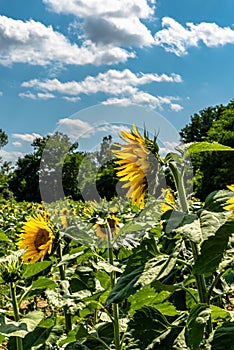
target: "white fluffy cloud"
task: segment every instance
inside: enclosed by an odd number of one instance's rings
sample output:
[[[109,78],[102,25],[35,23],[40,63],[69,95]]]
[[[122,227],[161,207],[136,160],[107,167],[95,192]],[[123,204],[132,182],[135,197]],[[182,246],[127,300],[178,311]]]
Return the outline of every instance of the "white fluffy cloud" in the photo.
[[[4,161],[14,162],[19,158],[24,156],[24,153],[16,151],[10,151],[0,150],[0,158],[1,156]]]
[[[171,75],[163,74],[159,75],[154,73],[143,74],[145,73],[136,74],[127,69],[121,71],[112,69],[104,73],[100,73],[96,76],[87,76],[82,82],[72,81],[63,83],[57,79],[48,79],[43,81],[38,79],[35,79],[22,83],[22,87],[38,89],[44,91],[51,92],[55,92],[67,95],[94,94],[98,92],[102,92],[115,95],[124,94],[134,94],[137,90],[137,86],[149,84],[155,82],[159,83],[162,82],[168,82],[181,83],[182,79],[180,75],[173,73]]]
[[[92,137],[95,133],[99,132],[103,132],[108,133],[113,135],[117,135],[121,132],[119,131],[124,129],[128,129],[126,126],[122,125],[117,125],[108,123],[100,124],[101,125],[90,124],[80,119],[63,118],[58,121],[58,126],[57,130],[64,133],[64,134],[68,135],[71,141],[75,141],[79,138],[86,139]]]
[[[22,147],[22,143],[18,141],[14,141],[16,142],[12,142],[12,145],[16,147]]]
[[[79,119],[77,119],[63,118],[58,121],[58,130],[63,133],[67,135],[69,135],[69,137],[72,141],[75,140],[80,137],[84,138],[88,138],[89,137],[94,133],[94,129],[90,124]]]
[[[29,91],[27,91],[25,92],[19,93],[19,97],[24,98],[32,99],[34,100],[38,99],[45,100],[56,98],[54,97],[56,96],[50,93],[38,93],[36,94]]]
[[[166,51],[171,52],[179,56],[187,54],[190,47],[198,47],[200,41],[201,42],[208,47],[213,47],[222,46],[226,44],[234,44],[234,30],[229,27],[221,27],[214,23],[210,23],[202,22],[198,24],[186,23],[186,26],[184,27],[173,19],[165,16],[162,20],[162,25],[163,29],[159,31],[155,34],[155,44],[163,47]]]
[[[100,1],[92,0],[42,0],[52,11],[59,13],[73,14],[79,17],[89,17],[94,15],[99,16],[107,16],[118,17],[120,16],[125,17],[133,15],[143,18],[147,18],[148,16],[153,14],[153,7],[148,4],[154,5],[156,1],[138,0],[98,0]]]
[[[12,136],[12,138],[18,139],[25,142],[34,142],[32,141],[36,138],[40,138],[43,137],[39,134],[35,133],[30,134],[28,133],[23,134],[17,133],[13,133]]]
[[[43,0],[50,10],[62,14],[71,14],[84,21],[82,26],[84,37],[96,44],[101,45],[137,46],[141,47],[153,44],[154,40],[150,31],[145,24],[140,21],[143,19],[148,19],[153,15],[155,6],[154,1],[140,0],[102,0],[98,1],[94,0],[83,0],[79,1],[75,0]]]
[[[3,96],[3,92],[1,90],[0,92],[0,96]]]
[[[157,108],[162,110],[164,105],[168,105],[169,106],[171,110],[176,111],[182,110],[183,108],[180,104],[175,104],[171,101],[178,100],[178,98],[173,96],[155,96],[146,92],[142,91],[137,91],[136,93],[130,96],[121,98],[110,98],[102,102],[102,104],[107,105],[113,105],[128,106],[132,104],[151,107],[153,109]],[[177,106],[177,108],[174,107]]]
[[[112,64],[120,62],[124,62],[130,57],[134,57],[134,53],[125,50],[119,47],[106,46],[98,47],[89,40],[84,41],[80,47],[76,44],[72,44],[64,35],[56,31],[50,26],[46,26],[42,23],[31,20],[25,22],[21,20],[16,20],[4,16],[0,16],[0,64],[7,65],[17,62],[25,63],[33,65],[40,65],[44,66],[55,62],[65,64],[81,65],[88,64],[100,65],[105,64]]]
[[[26,88],[30,88],[43,91],[44,94],[58,93],[62,94],[65,99],[75,102],[80,99],[79,95],[84,94],[88,95],[100,92],[114,96],[102,102],[105,104],[117,104],[127,105],[131,103],[142,105],[147,105],[147,104],[153,108],[160,107],[161,109],[164,104],[170,105],[172,110],[179,111],[183,108],[178,104],[173,104],[171,101],[178,98],[169,97],[171,98],[154,96],[148,93],[139,90],[138,86],[154,83],[182,83],[182,78],[180,75],[173,73],[171,75],[150,73],[145,74],[143,73],[137,74],[127,69],[120,71],[112,69],[104,73],[100,73],[96,76],[88,76],[81,82],[74,81],[66,82],[62,82],[57,79],[48,79],[43,81],[38,79],[35,79],[22,83],[22,87]],[[30,94],[28,98],[32,98]]]

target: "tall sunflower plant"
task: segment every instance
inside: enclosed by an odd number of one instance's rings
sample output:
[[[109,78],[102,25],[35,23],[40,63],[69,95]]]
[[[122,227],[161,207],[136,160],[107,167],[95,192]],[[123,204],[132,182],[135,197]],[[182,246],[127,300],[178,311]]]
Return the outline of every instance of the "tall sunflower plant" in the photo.
[[[234,185],[228,186],[228,190],[216,191],[212,193],[206,198],[205,203],[201,203],[191,196],[189,189],[191,185],[191,165],[189,157],[196,153],[208,151],[216,151],[233,152],[232,148],[215,143],[200,142],[178,147],[175,152],[171,152],[164,157],[160,157],[156,139],[150,141],[146,130],[143,137],[134,124],[131,132],[121,131],[121,138],[124,144],[118,144],[114,152],[117,157],[117,175],[123,184],[123,188],[127,189],[126,196],[131,199],[133,205],[137,206],[144,212],[146,207],[157,210],[157,206],[152,201],[152,196],[157,197],[162,190],[165,194],[161,212],[156,224],[151,231],[156,235],[147,238],[154,242],[155,250],[148,248],[136,263],[136,255],[132,255],[127,261],[125,269],[107,298],[108,303],[123,303],[127,297],[130,304],[130,310],[131,318],[126,329],[138,343],[140,349],[158,349],[181,348],[182,344],[184,349],[218,349],[232,347],[233,338],[227,338],[227,329],[234,331],[233,317],[230,304],[230,298],[233,292],[233,245],[234,223],[233,218],[234,202],[231,191],[234,191]],[[166,189],[161,189],[162,175],[166,184]],[[149,335],[149,321],[152,327]],[[142,250],[141,245],[136,251]],[[140,244],[146,244],[144,239]]]

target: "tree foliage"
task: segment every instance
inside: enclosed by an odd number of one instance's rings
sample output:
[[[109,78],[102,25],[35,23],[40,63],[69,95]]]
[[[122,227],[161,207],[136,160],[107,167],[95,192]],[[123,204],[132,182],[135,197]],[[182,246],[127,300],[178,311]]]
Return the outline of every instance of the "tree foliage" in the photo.
[[[69,197],[75,200],[83,199],[88,200],[98,200],[103,197],[110,199],[116,194],[115,187],[117,180],[115,173],[114,164],[112,157],[112,140],[111,136],[104,137],[99,150],[91,153],[79,152],[77,143],[71,144],[68,136],[57,132],[53,135],[49,135],[45,137],[35,139],[32,144],[33,150],[32,154],[27,154],[23,157],[18,159],[10,180],[10,188],[19,202],[24,200],[40,202],[42,198],[45,202],[52,202],[64,198],[64,196]]]
[[[181,130],[180,134],[182,141],[186,143],[199,141],[216,142],[230,147],[234,147],[234,99],[226,106],[221,105],[214,107],[210,107],[200,111],[200,114],[196,114],[191,118],[191,122]],[[225,188],[229,184],[233,183],[233,162],[234,156],[232,152],[205,152],[198,155],[193,155],[192,162],[195,174],[194,181],[194,189],[197,196],[203,200],[211,191],[218,190]]]
[[[0,128],[0,148],[1,148],[7,144],[8,142],[8,137],[6,133]]]
[[[23,157],[18,159],[15,169],[11,177],[10,184],[10,188],[13,192],[17,200],[21,201],[25,200],[30,201],[36,201],[40,203],[41,199],[39,181],[41,182],[40,184],[45,190],[47,197],[42,199],[48,200],[49,198],[51,201],[60,198],[55,198],[55,194],[59,193],[57,186],[59,186],[58,180],[64,159],[66,155],[72,155],[78,145],[76,144],[72,144],[66,135],[57,132],[53,135],[49,135],[42,138],[37,138],[32,142],[33,151],[31,154],[27,154]],[[68,166],[66,163],[66,172]],[[74,165],[70,162],[72,166]]]

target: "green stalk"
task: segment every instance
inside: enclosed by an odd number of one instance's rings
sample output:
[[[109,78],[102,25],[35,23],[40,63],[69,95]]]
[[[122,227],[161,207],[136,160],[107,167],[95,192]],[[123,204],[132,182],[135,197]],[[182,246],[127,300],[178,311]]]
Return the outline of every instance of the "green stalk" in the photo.
[[[114,303],[112,304],[113,312],[113,319],[114,335],[115,349],[117,350],[121,350],[120,334],[119,325],[119,308],[118,304]],[[111,242],[111,240],[112,236],[110,227],[108,223],[108,221],[106,225],[107,227],[107,234],[108,254],[109,262],[113,267],[114,263],[113,252],[113,248]],[[115,285],[116,281],[116,272],[114,271],[112,271],[110,275],[111,288],[113,289]]]
[[[65,323],[65,328],[66,332],[68,332],[72,330],[72,318],[71,314],[67,312],[67,308],[65,307],[64,306]],[[66,280],[66,276],[64,267],[65,266],[61,265],[59,267],[60,276],[61,280],[65,281]],[[62,260],[62,247],[60,243],[59,244],[58,249],[60,263]]]
[[[178,193],[181,206],[183,212],[188,213],[189,213],[189,208],[186,196],[183,174],[179,174],[178,170],[175,163],[170,161],[169,166],[169,167],[172,173],[176,186]],[[204,276],[203,274],[199,275],[198,274],[194,274],[198,291],[200,303],[204,303],[208,304],[209,302],[207,289]],[[196,262],[199,253],[198,246],[195,242],[190,241],[190,243],[192,250],[194,261]],[[211,318],[210,316],[207,326],[206,336],[208,337],[209,335],[212,331],[212,325]]]
[[[181,206],[183,212],[188,213],[189,213],[189,209],[187,200],[186,195],[183,178],[183,175],[179,174],[178,170],[175,163],[170,161],[169,166],[171,171],[175,182],[178,193]],[[199,297],[201,303],[207,303],[207,292],[204,275],[199,275],[195,274],[195,277],[198,291]],[[195,242],[191,241],[190,242],[190,243],[192,250],[194,261],[196,261],[198,256],[198,246]]]
[[[18,304],[16,296],[16,288],[14,283],[12,282],[10,282],[10,288],[12,304],[14,313],[14,317],[16,322],[19,322],[20,319],[19,312]],[[16,350],[23,350],[22,338],[18,337],[15,337],[16,343]]]

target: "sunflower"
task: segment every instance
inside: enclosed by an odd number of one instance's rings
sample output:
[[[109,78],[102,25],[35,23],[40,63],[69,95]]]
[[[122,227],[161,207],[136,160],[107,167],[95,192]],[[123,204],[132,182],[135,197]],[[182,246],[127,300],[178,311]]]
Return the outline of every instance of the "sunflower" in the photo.
[[[21,256],[22,260],[26,263],[34,263],[38,261],[42,261],[46,255],[51,253],[53,242],[55,236],[52,230],[49,226],[48,220],[45,219],[40,213],[29,219],[24,225],[22,229],[22,233],[19,235],[21,239],[17,244],[20,249],[24,249],[27,251]]]
[[[224,206],[224,209],[230,211],[234,211],[234,197],[227,200],[228,205]],[[227,186],[227,188],[234,192],[234,184]],[[234,214],[233,215],[232,213],[231,218],[234,218]]]
[[[120,138],[127,143],[122,145],[116,144],[116,146],[121,150],[113,150],[113,153],[120,159],[114,162],[119,166],[115,169],[117,170],[117,175],[120,179],[120,181],[127,181],[122,187],[128,189],[126,194],[127,198],[132,198],[132,204],[137,206],[138,208],[143,209],[144,207],[145,194],[147,186],[147,182],[146,177],[150,170],[150,166],[149,157],[152,151],[154,153],[158,151],[158,147],[155,141],[150,141],[146,133],[143,138],[134,124],[133,129],[128,132],[121,130]]]
[[[61,222],[63,226],[64,229],[68,228],[69,224],[68,225],[68,220],[67,218],[69,214],[69,210],[67,208],[63,208],[60,212],[61,218]]]
[[[107,222],[110,228],[112,236],[113,237],[118,233],[119,229],[118,224],[119,224],[119,220],[115,215],[111,215],[111,216],[107,218]],[[102,240],[106,240],[107,238],[107,228],[105,224],[96,223],[94,226],[96,229],[96,235],[102,239]]]
[[[165,189],[167,190],[164,189],[161,191],[165,193],[165,203],[162,204],[162,207],[161,214],[163,214],[169,210],[172,210],[175,204],[175,199],[173,194],[170,188]]]

